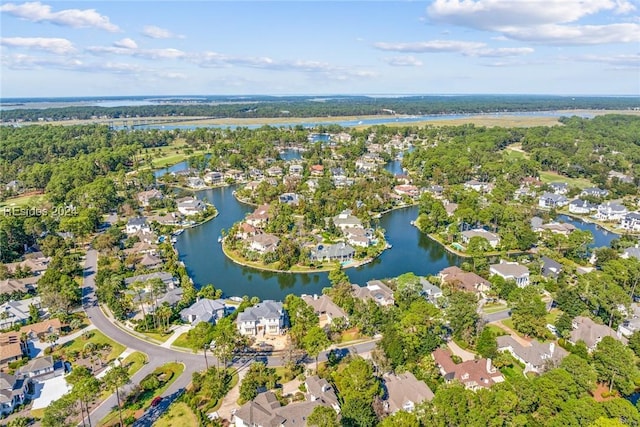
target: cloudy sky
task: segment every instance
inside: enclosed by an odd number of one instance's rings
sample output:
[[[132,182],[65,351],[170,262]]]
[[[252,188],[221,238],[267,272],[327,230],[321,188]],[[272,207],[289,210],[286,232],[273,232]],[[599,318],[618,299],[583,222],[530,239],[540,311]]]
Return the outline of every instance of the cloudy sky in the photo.
[[[458,94],[466,93],[640,95],[640,2],[636,0],[443,0],[421,1],[121,1],[49,1],[17,2],[3,0],[0,4],[0,51],[1,61],[0,96],[13,97],[135,95],[254,94]]]

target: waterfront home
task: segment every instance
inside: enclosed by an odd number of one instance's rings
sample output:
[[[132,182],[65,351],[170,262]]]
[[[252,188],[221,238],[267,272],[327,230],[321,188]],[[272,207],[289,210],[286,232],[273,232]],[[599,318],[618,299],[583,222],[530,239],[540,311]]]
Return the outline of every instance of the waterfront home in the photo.
[[[237,235],[238,238],[245,240],[252,236],[256,235],[258,233],[258,229],[255,227],[245,222],[244,222],[239,225]]]
[[[130,237],[136,237],[139,241],[140,242],[151,245],[155,244],[158,242],[158,238],[157,234],[151,231],[147,231],[141,230],[130,235]]]
[[[568,184],[565,182],[552,182],[548,184],[548,186],[553,193],[557,195],[564,195],[568,193],[569,189]]]
[[[569,342],[575,345],[580,341],[583,341],[590,352],[594,350],[599,342],[606,336],[609,336],[626,344],[626,338],[622,337],[622,335],[606,325],[596,323],[590,318],[582,316],[577,316],[572,323],[572,330],[568,339]]]
[[[206,298],[201,298],[190,306],[180,311],[180,317],[183,322],[195,325],[200,322],[215,323],[225,315],[225,310],[226,308],[224,300],[218,299],[214,300]]]
[[[618,202],[614,201],[609,201],[599,205],[597,209],[597,213],[595,214],[595,218],[602,221],[619,221],[623,219],[628,213],[627,208]]]
[[[322,295],[318,296],[317,294],[311,295],[302,294],[301,298],[313,309],[315,314],[319,317],[319,322],[320,326],[331,325],[334,319],[347,319],[348,317],[345,311],[338,306],[326,295]]]
[[[539,197],[538,204],[539,208],[547,208],[547,209],[563,207],[569,204],[568,199],[564,195],[546,192]]]
[[[124,279],[124,284],[128,287],[136,282],[145,282],[149,281],[153,279],[160,279],[167,288],[170,289],[174,288],[178,283],[178,280],[173,277],[170,273],[166,272],[155,272],[146,274],[138,275]]]
[[[178,211],[183,215],[188,216],[195,215],[203,212],[207,209],[205,203],[195,197],[187,197],[176,200],[177,206]]]
[[[626,316],[623,320],[618,326],[618,333],[627,338],[630,338],[632,334],[640,330],[640,305],[634,302],[631,306],[631,313]]]
[[[143,256],[137,264],[138,265],[143,267],[147,269],[152,269],[158,267],[163,264],[163,260],[154,255],[148,253],[143,255]]]
[[[556,234],[561,234],[567,236],[577,229],[573,224],[567,223],[550,222],[541,226],[539,231],[544,231],[546,230]]]
[[[542,343],[534,339],[530,342],[528,346],[524,346],[509,335],[505,335],[496,337],[498,351],[508,352],[517,360],[524,365],[524,373],[533,372],[540,374],[549,369],[557,367],[562,360],[570,353],[553,342],[549,343]]]
[[[605,189],[595,188],[597,187],[592,187],[590,188],[586,188],[581,191],[580,196],[591,197],[600,198],[604,198],[608,196],[609,195],[609,191]]]
[[[188,177],[187,180],[187,186],[194,189],[200,189],[206,187],[206,185],[204,181],[199,177]]]
[[[137,194],[137,199],[142,207],[146,207],[150,205],[154,201],[159,200],[163,200],[164,196],[161,191],[156,189],[152,189],[147,191],[143,191]]]
[[[234,169],[228,169],[224,174],[224,179],[228,179],[236,181],[243,181],[245,178],[245,174],[242,170]]]
[[[346,238],[348,243],[354,246],[365,247],[370,246],[373,235],[373,229],[366,229],[354,227],[350,227],[343,230],[343,234]]]
[[[260,253],[274,252],[279,244],[280,240],[277,236],[267,233],[262,233],[251,236],[246,239],[249,244],[250,249]]]
[[[508,262],[501,260],[499,264],[494,264],[490,265],[490,275],[497,275],[507,280],[514,280],[517,286],[521,288],[529,285],[529,269],[526,267],[521,265],[516,262]]]
[[[597,211],[598,205],[585,200],[579,199],[575,199],[569,203],[569,212],[576,214],[588,214]]]
[[[364,158],[360,158],[355,161],[355,166],[358,171],[362,173],[367,173],[376,170],[378,167],[378,163],[374,161]]]
[[[434,394],[424,381],[418,380],[409,370],[401,374],[388,374],[384,375],[383,380],[385,390],[384,407],[386,413],[393,414],[399,411],[404,411],[411,412],[415,409],[416,405],[425,401],[430,401],[434,398]]]
[[[456,289],[467,292],[474,292],[479,298],[492,287],[490,282],[475,273],[463,271],[463,270],[456,266],[450,266],[440,271],[438,275],[443,284],[447,284]]]
[[[433,304],[437,304],[439,299],[443,296],[443,292],[441,288],[433,284],[423,277],[420,278],[420,283],[422,287],[422,293],[427,300]]]
[[[362,222],[356,216],[352,215],[350,210],[345,210],[333,218],[333,222],[336,227],[342,229],[340,230],[344,230],[347,228],[362,228]]]
[[[224,183],[224,176],[221,172],[217,171],[211,171],[207,173],[206,173],[203,178],[205,183],[212,185],[218,185]]]
[[[132,255],[147,254],[156,255],[158,247],[156,244],[143,241],[135,242],[132,247],[122,250],[127,255]]]
[[[636,232],[640,231],[640,212],[631,212],[624,215],[620,221],[620,227],[624,229],[632,232]]]
[[[340,133],[332,135],[331,134],[331,138],[341,143],[347,143],[351,141],[353,137],[349,134],[345,132],[340,132]]]
[[[277,302],[272,300],[265,300],[252,307],[248,307],[242,312],[238,314],[237,321],[237,325],[239,330],[242,335],[252,336],[275,335],[281,334],[286,325],[286,313],[281,302]]]
[[[249,191],[253,193],[258,187],[261,183],[263,181],[254,180],[245,184],[244,189]]]
[[[450,202],[449,200],[444,200],[443,203],[446,212],[449,217],[453,216],[458,207],[457,203]]]
[[[380,306],[389,306],[395,303],[393,291],[382,282],[378,280],[374,280],[367,282],[366,286],[361,287],[355,284],[352,284],[353,293],[354,297],[364,300],[370,299]]]
[[[150,233],[151,231],[150,225],[147,223],[147,219],[144,217],[136,217],[134,218],[130,218],[127,223],[125,227],[125,233],[131,235],[139,232],[143,232]]]
[[[402,196],[406,196],[414,198],[419,196],[420,192],[418,188],[414,185],[402,184],[403,185],[398,185],[393,188],[393,191],[398,194]]]
[[[563,269],[562,265],[556,261],[546,256],[542,256],[540,260],[542,264],[541,269],[541,275],[546,278],[557,279]]]
[[[306,378],[304,383],[307,393],[306,399],[311,402],[318,401],[324,405],[332,408],[336,413],[340,413],[340,405],[336,394],[332,386],[326,379],[314,375]]]
[[[480,237],[486,239],[492,248],[497,247],[500,242],[500,237],[497,235],[484,229],[478,228],[479,229],[474,229],[461,232],[461,237],[464,244],[468,244],[470,240],[474,237]]]
[[[320,244],[313,248],[311,250],[310,256],[311,260],[320,262],[331,261],[346,262],[352,260],[355,255],[355,249],[350,245],[343,242],[329,245],[325,244]]]
[[[307,425],[307,419],[312,412],[314,408],[323,404],[320,400],[305,402],[307,401],[290,403],[283,407],[273,391],[267,391],[259,394],[256,398],[251,401],[247,402],[236,411],[234,417],[236,427],[272,427],[295,426],[303,426]]]
[[[432,354],[435,363],[447,383],[458,381],[468,389],[475,391],[484,388],[489,388],[494,384],[503,382],[504,378],[500,372],[492,364],[491,359],[483,359],[471,360],[457,364],[453,360],[449,351],[443,348],[438,348]]]
[[[0,372],[0,415],[5,416],[11,414],[15,408],[25,402],[28,388],[28,381],[23,378],[9,374],[4,372]]]
[[[265,204],[256,208],[255,211],[247,216],[245,221],[250,225],[259,228],[263,227],[269,222],[270,216],[269,210],[270,208],[269,204]]]

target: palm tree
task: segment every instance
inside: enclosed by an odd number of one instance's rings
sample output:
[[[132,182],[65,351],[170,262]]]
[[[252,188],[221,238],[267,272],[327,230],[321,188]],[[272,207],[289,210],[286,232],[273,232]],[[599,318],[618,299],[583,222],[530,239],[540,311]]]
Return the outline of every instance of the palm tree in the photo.
[[[146,324],[146,313],[144,309],[146,287],[145,283],[139,281],[135,281],[131,286],[136,293],[138,297],[141,311],[143,315],[143,319],[145,330],[147,329]]]
[[[53,333],[46,335],[46,342],[47,342],[51,344],[51,349],[53,350],[59,337],[57,334]]]
[[[157,308],[156,312],[161,321],[161,325],[166,331],[169,327],[169,321],[173,313],[172,309],[171,308],[168,304],[165,303],[161,305],[161,306]],[[165,323],[166,321],[166,325],[165,327]]]
[[[121,427],[125,425],[123,421],[121,404],[120,397],[120,388],[130,382],[130,378],[127,369],[120,364],[113,364],[104,377],[103,381],[107,388],[115,391],[117,400],[119,415],[120,423]]]

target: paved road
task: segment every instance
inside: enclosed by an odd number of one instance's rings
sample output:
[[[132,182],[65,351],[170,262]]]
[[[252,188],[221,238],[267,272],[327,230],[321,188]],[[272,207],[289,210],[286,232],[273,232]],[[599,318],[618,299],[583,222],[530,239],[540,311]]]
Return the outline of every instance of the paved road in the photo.
[[[148,363],[141,368],[131,379],[129,390],[157,367],[172,361],[182,362],[185,366],[184,372],[163,394],[163,402],[154,408],[150,408],[136,425],[141,426],[151,425],[170,404],[178,396],[191,381],[192,373],[206,369],[203,355],[179,351],[147,342],[125,331],[114,324],[113,320],[108,318],[101,309],[98,304],[95,292],[95,276],[97,272],[97,251],[89,250],[86,255],[82,295],[82,304],[88,316],[97,329],[113,340],[131,349],[143,352],[148,355]],[[234,358],[233,365],[239,367],[246,363],[251,359],[265,362],[270,366],[280,366],[284,365],[282,357],[274,355],[239,357]],[[116,405],[116,398],[114,393],[91,413],[91,420],[98,421],[105,417]],[[378,340],[373,340],[343,348],[351,354],[365,355],[375,348]],[[208,359],[209,366],[215,366],[217,361],[209,352]],[[327,360],[327,352],[319,354],[319,361]]]
[[[490,323],[506,319],[510,317],[510,309],[505,309],[505,310],[489,314],[483,314],[482,317],[485,322]]]

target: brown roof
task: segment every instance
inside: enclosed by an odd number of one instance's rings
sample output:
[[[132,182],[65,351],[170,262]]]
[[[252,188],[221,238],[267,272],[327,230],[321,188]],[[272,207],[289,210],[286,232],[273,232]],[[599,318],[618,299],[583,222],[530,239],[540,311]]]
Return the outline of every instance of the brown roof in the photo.
[[[60,320],[55,318],[33,324],[24,326],[20,329],[20,333],[24,332],[28,334],[32,333],[38,335],[49,332],[51,330],[55,331],[59,331],[62,327]]]
[[[433,399],[434,394],[430,388],[422,381],[417,380],[415,376],[410,371],[402,374],[385,376],[385,384],[387,391],[387,401],[389,405],[388,411],[392,413],[404,409],[407,404],[417,404],[426,400],[429,401]]]
[[[487,280],[476,274],[471,272],[465,272],[455,265],[444,269],[439,273],[443,282],[457,287],[465,291],[472,292],[479,292],[481,287],[490,287],[491,283]]]
[[[482,359],[466,361],[459,364],[454,363],[449,352],[444,349],[440,348],[435,350],[432,354],[437,365],[439,365],[441,372],[447,381],[458,380],[468,388],[474,389],[480,387],[487,388],[496,383],[502,382],[504,379],[499,371],[494,368],[490,359]]]
[[[23,353],[21,345],[18,339],[18,342],[14,342],[0,345],[0,363],[21,357]]]

